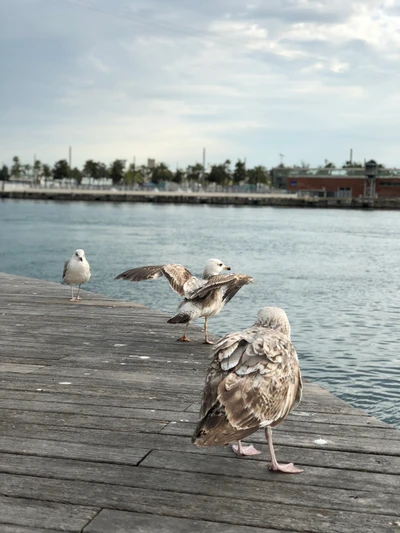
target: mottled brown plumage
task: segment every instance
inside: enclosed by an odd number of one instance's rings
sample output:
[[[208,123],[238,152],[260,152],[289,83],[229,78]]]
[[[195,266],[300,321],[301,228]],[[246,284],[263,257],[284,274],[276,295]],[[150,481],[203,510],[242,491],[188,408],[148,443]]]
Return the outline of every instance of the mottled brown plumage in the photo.
[[[199,422],[192,439],[195,444],[201,446],[224,445],[243,438],[262,428],[271,428],[283,421],[293,407],[301,401],[302,385],[300,369],[296,352],[290,340],[290,325],[283,310],[276,308],[263,308],[259,312],[257,321],[254,326],[240,332],[227,335],[216,345],[213,359],[207,371]]]

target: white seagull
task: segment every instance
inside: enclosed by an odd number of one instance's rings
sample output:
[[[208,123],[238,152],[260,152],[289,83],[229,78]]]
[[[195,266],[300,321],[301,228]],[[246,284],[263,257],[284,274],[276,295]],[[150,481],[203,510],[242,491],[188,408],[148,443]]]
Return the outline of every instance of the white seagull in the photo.
[[[303,472],[291,464],[279,464],[276,459],[272,441],[272,428],[282,422],[293,408],[301,401],[302,381],[297,354],[290,340],[290,325],[285,312],[280,308],[264,307],[258,313],[256,322],[253,326],[240,332],[228,334],[215,345],[213,360],[207,371],[199,422],[192,437],[192,442],[198,446],[216,446],[238,441],[238,446],[233,446],[233,451],[239,455],[254,455],[260,452],[252,446],[243,447],[240,440],[264,428],[271,457],[270,470],[292,473]]]
[[[186,336],[190,321],[201,317],[205,317],[204,331],[206,344],[212,344],[208,338],[207,324],[208,318],[219,313],[227,302],[229,302],[242,286],[252,282],[252,278],[245,274],[221,274],[222,270],[232,270],[218,259],[209,259],[205,265],[202,279],[193,276],[188,269],[179,264],[171,264],[152,266],[145,266],[128,270],[118,275],[115,279],[124,279],[132,282],[155,279],[165,276],[172,289],[185,299],[180,304],[176,315],[167,321],[170,323],[186,323],[184,334],[178,341],[188,342],[189,340]]]
[[[80,249],[77,249],[72,256],[70,260],[65,262],[63,273],[63,283],[71,286],[71,301],[75,302],[81,299],[79,296],[80,289],[82,284],[88,282],[91,276],[90,265],[86,259],[84,250]],[[78,293],[76,297],[74,297],[73,290],[73,285],[79,285]]]

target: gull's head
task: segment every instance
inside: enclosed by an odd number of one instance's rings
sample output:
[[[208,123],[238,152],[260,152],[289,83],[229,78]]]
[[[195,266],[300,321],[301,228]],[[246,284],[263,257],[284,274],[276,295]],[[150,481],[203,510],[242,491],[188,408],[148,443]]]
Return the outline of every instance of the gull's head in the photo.
[[[73,255],[73,257],[74,259],[82,262],[85,257],[85,253],[84,250],[80,249],[76,249]]]
[[[258,311],[257,319],[254,325],[256,326],[267,327],[281,332],[290,337],[291,330],[289,321],[287,316],[284,310],[280,308],[274,307],[264,307]]]
[[[230,267],[225,265],[221,260],[213,258],[214,259],[209,259],[205,265],[203,272],[203,278],[206,279],[219,274],[224,270],[231,270]]]

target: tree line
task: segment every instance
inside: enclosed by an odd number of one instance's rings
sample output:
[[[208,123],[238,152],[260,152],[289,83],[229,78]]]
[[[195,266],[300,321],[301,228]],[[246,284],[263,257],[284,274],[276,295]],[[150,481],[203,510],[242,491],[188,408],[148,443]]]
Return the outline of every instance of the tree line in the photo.
[[[186,168],[178,168],[172,171],[166,163],[161,162],[153,167],[137,166],[133,162],[128,164],[123,159],[117,159],[108,165],[102,162],[90,159],[86,161],[82,168],[70,167],[66,159],[59,160],[51,167],[36,160],[33,165],[21,163],[19,157],[15,156],[11,168],[4,165],[0,170],[0,180],[8,180],[25,178],[37,182],[44,180],[58,180],[71,179],[81,184],[83,178],[87,178],[94,183],[106,179],[111,179],[113,185],[131,185],[137,183],[152,183],[157,184],[165,182],[174,182],[178,184],[183,182],[214,183],[221,185],[226,185],[243,183],[254,184],[267,184],[269,180],[269,171],[263,166],[257,166],[253,168],[247,168],[244,161],[238,160],[232,170],[230,161],[226,160],[223,164],[213,165],[206,171],[201,164],[197,163]]]
[[[300,165],[287,167],[282,163],[270,170],[260,165],[252,168],[248,168],[245,161],[238,159],[232,169],[231,162],[227,160],[221,164],[212,165],[207,171],[200,163],[172,170],[163,161],[153,167],[143,166],[137,166],[132,162],[127,164],[126,160],[117,159],[108,165],[102,162],[90,159],[86,161],[82,168],[71,167],[66,159],[59,160],[52,167],[36,159],[33,165],[27,164],[22,164],[19,157],[15,155],[11,168],[4,165],[0,169],[0,180],[5,181],[24,178],[37,183],[52,180],[74,180],[79,185],[85,177],[92,183],[98,183],[102,180],[110,179],[114,185],[128,185],[151,183],[158,184],[166,182],[173,182],[177,184],[194,182],[206,185],[212,183],[224,186],[244,184],[253,185],[263,184],[269,185],[273,182],[274,172],[281,174],[293,169],[306,171],[311,165],[302,161]],[[339,168],[364,168],[364,163],[347,161]],[[327,160],[318,168],[327,170],[337,167],[331,162]]]

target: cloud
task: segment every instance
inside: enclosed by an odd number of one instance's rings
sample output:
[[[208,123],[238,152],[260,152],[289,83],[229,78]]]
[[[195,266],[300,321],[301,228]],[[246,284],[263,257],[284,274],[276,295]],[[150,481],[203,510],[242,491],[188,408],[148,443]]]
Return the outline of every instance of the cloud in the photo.
[[[172,0],[166,4],[163,0],[115,0],[112,4],[105,0],[4,0],[0,5],[0,15],[4,28],[0,37],[0,48],[8,51],[0,57],[0,117],[1,158],[8,163],[15,153],[28,160],[34,155],[51,163],[65,155],[72,144],[75,164],[81,164],[89,158],[106,160],[136,156],[140,163],[150,156],[174,165],[185,165],[201,158],[202,147],[207,147],[210,163],[246,156],[249,164],[275,165],[279,160],[278,154],[283,151],[289,164],[305,160],[316,166],[327,158],[342,164],[352,146],[356,158],[385,158],[386,164],[399,165],[396,144],[400,112],[398,63],[400,51],[400,15],[393,0],[367,0],[356,2],[349,0],[271,0],[267,3],[250,0],[247,5],[241,0]]]

